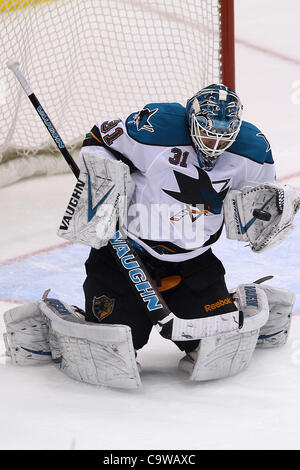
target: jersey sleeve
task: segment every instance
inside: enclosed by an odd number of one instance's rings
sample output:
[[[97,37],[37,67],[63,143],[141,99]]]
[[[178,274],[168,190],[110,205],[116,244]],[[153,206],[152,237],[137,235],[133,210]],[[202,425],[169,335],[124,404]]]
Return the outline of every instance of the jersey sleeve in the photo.
[[[186,145],[192,145],[189,137],[185,123],[185,108],[178,103],[151,103],[146,105],[141,110],[131,114],[127,117],[113,120],[105,120],[97,123],[86,136],[83,143],[82,152],[88,149],[90,151],[109,158],[114,158],[120,160],[129,165],[131,171],[137,170],[143,173],[147,172],[154,162],[164,151],[166,147],[170,147]]]
[[[236,141],[229,149],[230,153],[240,156],[243,161],[243,177],[244,181],[241,180],[237,182],[235,189],[240,189],[244,182],[248,181],[260,183],[261,182],[267,182],[274,183],[276,178],[275,167],[270,144],[266,137],[257,127],[250,123],[243,121],[240,132]]]
[[[99,122],[93,126],[89,133],[87,133],[83,142],[79,157],[81,168],[82,166],[82,155],[86,152],[97,154],[101,158],[108,158],[121,161],[129,166],[131,172],[136,171],[136,168],[129,156],[133,153],[134,147],[134,143],[130,142],[130,138],[124,132],[123,119],[117,119],[115,120],[105,121]],[[120,140],[117,148],[114,144],[118,139]]]

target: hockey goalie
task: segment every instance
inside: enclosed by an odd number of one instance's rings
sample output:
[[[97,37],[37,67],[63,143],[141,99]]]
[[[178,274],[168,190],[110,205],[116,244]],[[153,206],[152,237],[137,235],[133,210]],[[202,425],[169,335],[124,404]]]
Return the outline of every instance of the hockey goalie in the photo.
[[[242,120],[242,104],[236,93],[222,84],[213,84],[201,90],[188,100],[186,107],[176,103],[152,103],[124,118],[109,119],[97,123],[86,136],[80,154],[80,175],[59,228],[59,236],[91,246],[90,254],[85,266],[87,275],[83,286],[85,297],[85,311],[52,298],[46,292],[40,301],[18,307],[5,313],[7,353],[15,363],[22,365],[53,361],[65,373],[74,379],[93,384],[117,387],[134,388],[140,385],[139,368],[135,358],[139,350],[147,344],[154,323],[145,310],[152,286],[145,282],[142,271],[127,249],[126,239],[133,245],[175,319],[188,327],[198,321],[199,328],[191,333],[178,327],[176,334],[170,338],[183,353],[179,366],[192,381],[219,379],[239,373],[249,365],[255,348],[273,348],[286,344],[295,297],[293,292],[257,281],[244,283],[229,290],[225,282],[225,269],[212,250],[224,227],[228,239],[241,241],[257,254],[283,242],[293,228],[293,219],[300,205],[299,195],[291,187],[277,185],[270,144],[262,132],[252,124]],[[121,271],[120,264],[130,271],[127,280]],[[123,237],[115,244],[116,233]]]

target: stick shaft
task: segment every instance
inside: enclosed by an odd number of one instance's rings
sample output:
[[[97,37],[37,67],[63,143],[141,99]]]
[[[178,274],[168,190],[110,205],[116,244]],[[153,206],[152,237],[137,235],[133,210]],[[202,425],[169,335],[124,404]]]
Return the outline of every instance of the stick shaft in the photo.
[[[36,110],[41,119],[56,145],[64,157],[70,168],[78,180],[80,171],[77,165],[69,152],[63,142],[59,134],[45,110],[44,110],[35,94],[33,92],[29,84],[24,76],[21,71],[17,62],[7,64],[12,71],[24,90],[27,96]]]

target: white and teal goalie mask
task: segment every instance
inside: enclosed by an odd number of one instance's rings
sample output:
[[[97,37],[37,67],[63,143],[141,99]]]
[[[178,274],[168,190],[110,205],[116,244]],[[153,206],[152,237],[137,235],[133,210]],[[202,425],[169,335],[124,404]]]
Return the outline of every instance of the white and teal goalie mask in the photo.
[[[238,96],[234,91],[222,84],[213,84],[201,90],[190,99],[187,102],[186,108],[188,125],[193,145],[197,155],[200,167],[208,171],[214,167],[218,158],[235,140],[240,129],[242,112],[242,105]]]

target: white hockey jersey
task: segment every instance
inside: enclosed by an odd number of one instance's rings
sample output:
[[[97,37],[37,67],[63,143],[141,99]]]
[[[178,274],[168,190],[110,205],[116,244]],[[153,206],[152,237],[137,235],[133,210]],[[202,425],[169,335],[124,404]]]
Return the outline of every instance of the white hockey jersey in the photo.
[[[147,105],[139,112],[131,114],[126,118],[111,120],[105,120],[96,124],[87,136],[83,144],[82,153],[88,146],[88,150],[100,156],[119,159],[128,164],[132,171],[132,178],[135,184],[135,190],[128,209],[127,234],[154,257],[167,261],[182,261],[198,256],[208,249],[220,236],[224,223],[222,204],[229,189],[240,189],[246,181],[259,182],[274,182],[275,178],[274,164],[269,143],[260,130],[250,123],[243,121],[240,131],[234,144],[219,157],[214,168],[208,172],[200,169],[196,154],[192,146],[186,119],[185,108],[177,103],[152,103]]]

